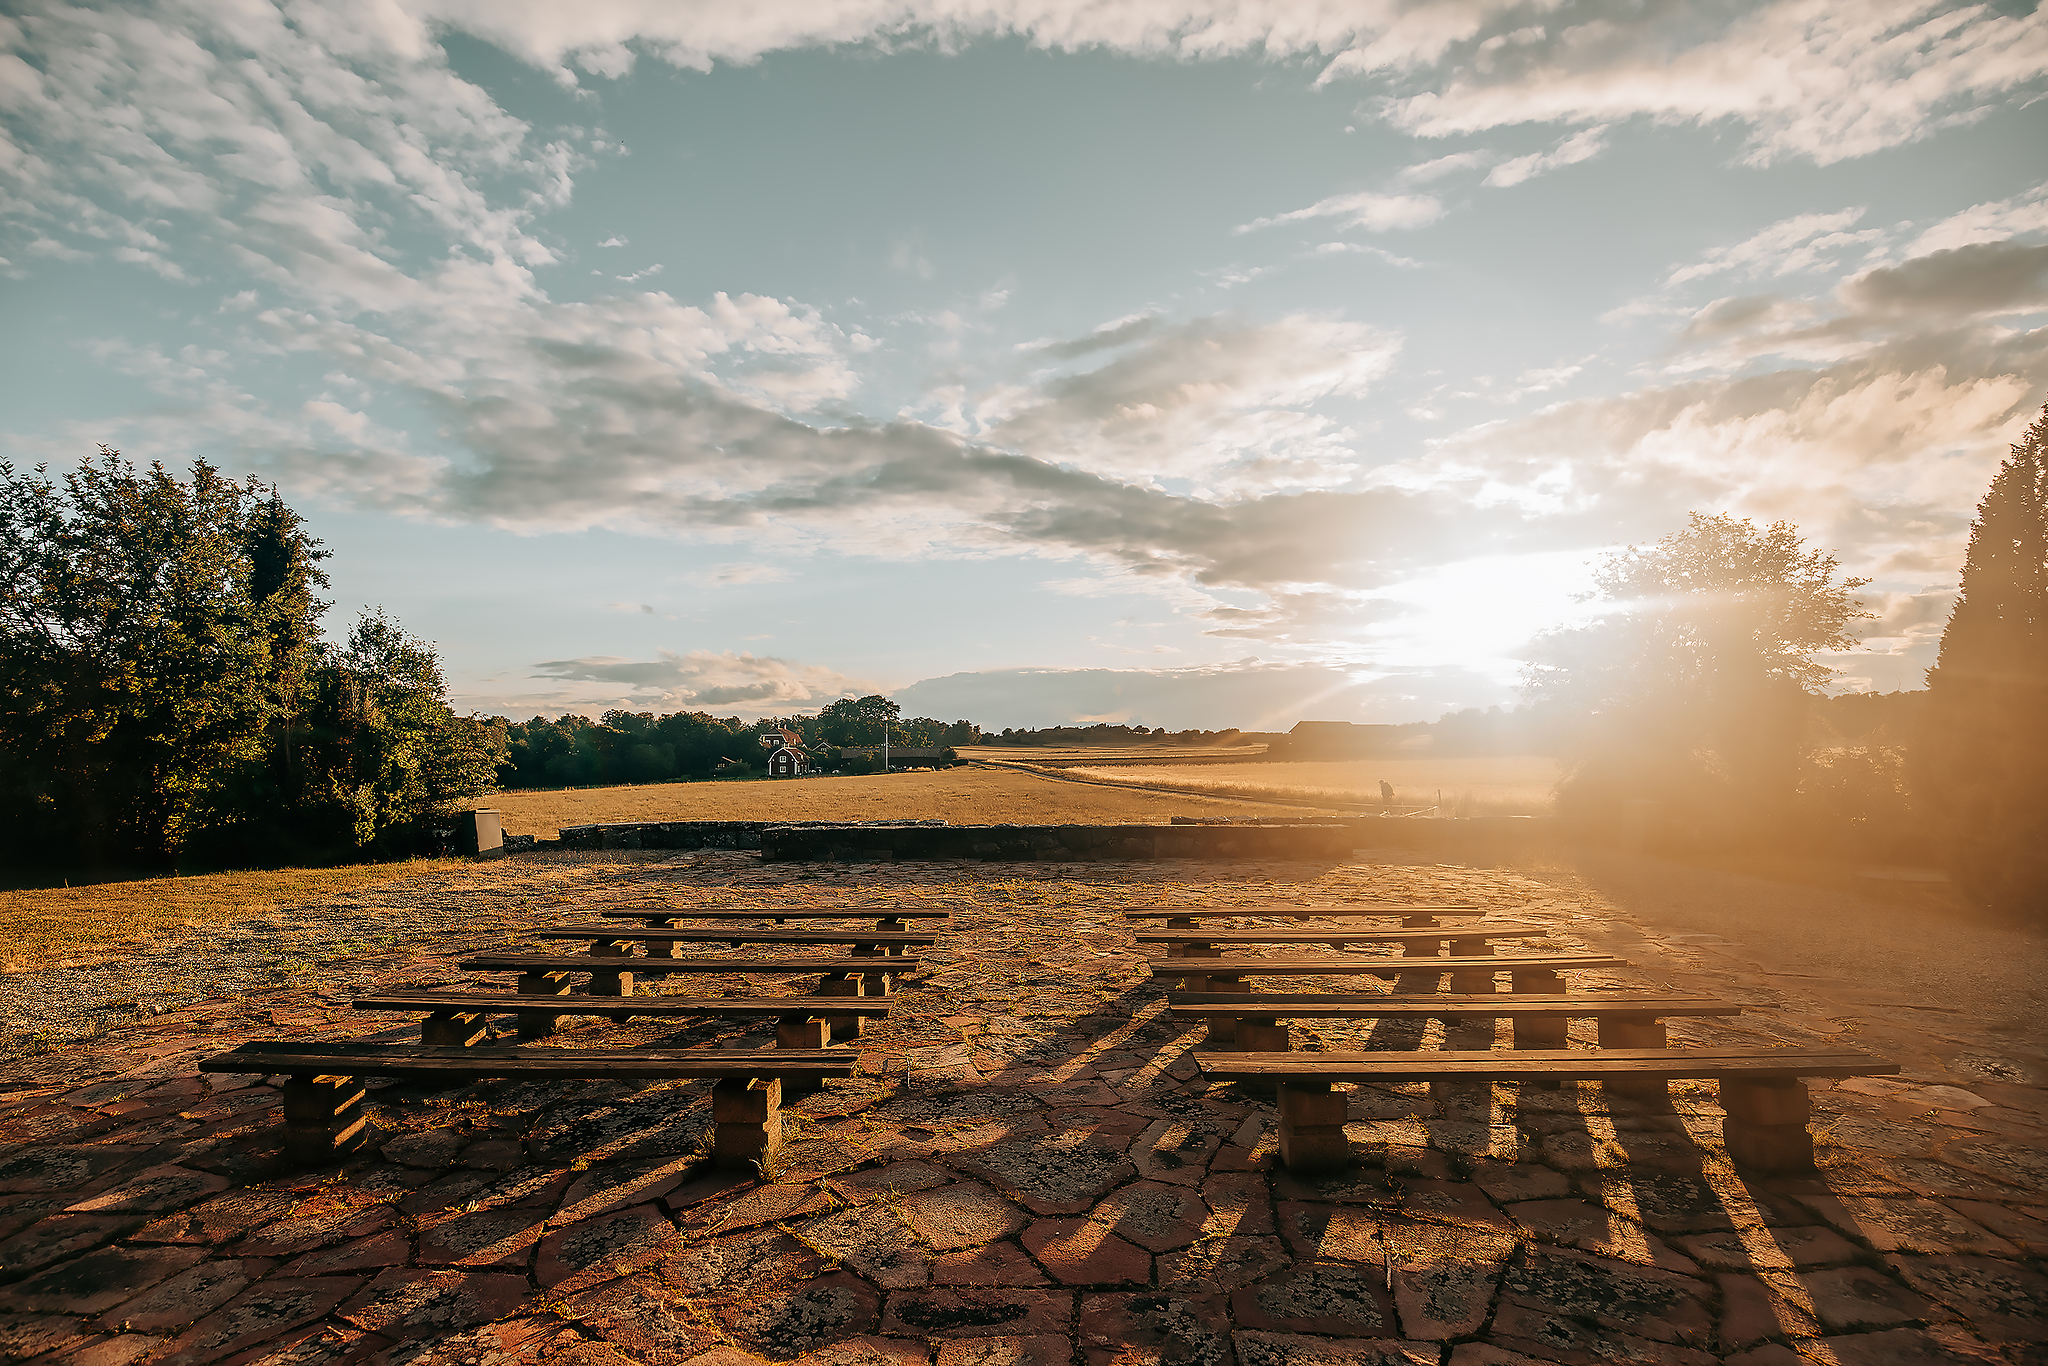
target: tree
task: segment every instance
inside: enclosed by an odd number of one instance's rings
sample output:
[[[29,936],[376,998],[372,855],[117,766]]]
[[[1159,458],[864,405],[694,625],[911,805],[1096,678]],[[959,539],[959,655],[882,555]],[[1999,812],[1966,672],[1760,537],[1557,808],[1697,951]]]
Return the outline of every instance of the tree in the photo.
[[[819,729],[824,740],[832,745],[880,745],[883,741],[885,728],[893,726],[902,711],[898,704],[881,695],[870,695],[859,699],[842,698],[823,707],[818,716]]]
[[[1945,629],[1936,666],[1929,671],[1927,708],[1911,763],[1912,783],[1954,880],[1972,898],[1994,907],[2048,919],[2048,888],[2048,406],[2006,458],[1979,506],[1966,553],[1957,602]]]
[[[318,626],[321,550],[272,490],[234,483],[202,461],[182,483],[157,463],[142,471],[106,447],[60,482],[0,463],[0,802],[14,828],[16,851],[95,863],[165,860],[186,843],[238,788],[247,796],[265,788],[260,775],[290,720]]]
[[[1531,699],[1575,718],[1574,768],[1560,794],[1565,809],[1612,819],[1628,799],[1656,800],[1683,823],[1747,827],[1754,833],[1783,828],[1797,790],[1805,711],[1833,671],[1814,655],[1854,644],[1849,623],[1866,614],[1853,593],[1869,580],[1839,579],[1834,555],[1805,549],[1795,528],[1781,521],[1764,528],[1730,517],[1692,513],[1687,528],[1648,547],[1632,546],[1607,558],[1595,575],[1596,589],[1613,609],[1587,626],[1545,636],[1530,678]]]

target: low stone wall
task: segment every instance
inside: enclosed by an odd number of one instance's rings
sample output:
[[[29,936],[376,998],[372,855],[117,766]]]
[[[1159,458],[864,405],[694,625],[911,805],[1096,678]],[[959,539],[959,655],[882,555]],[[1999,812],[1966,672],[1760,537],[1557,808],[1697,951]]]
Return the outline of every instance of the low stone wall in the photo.
[[[777,826],[761,834],[762,859],[769,861],[892,861],[910,859],[1013,861],[1101,861],[1235,858],[1337,860],[1348,859],[1356,839],[1346,824],[1268,826],[1050,825],[929,826],[905,824],[888,826]]]
[[[771,828],[829,827],[835,829],[859,828],[868,825],[943,826],[945,822],[866,822],[862,823],[814,822],[679,821],[594,824],[562,827],[559,832],[561,848],[589,850],[643,849],[660,850],[729,849],[762,849],[762,833]]]

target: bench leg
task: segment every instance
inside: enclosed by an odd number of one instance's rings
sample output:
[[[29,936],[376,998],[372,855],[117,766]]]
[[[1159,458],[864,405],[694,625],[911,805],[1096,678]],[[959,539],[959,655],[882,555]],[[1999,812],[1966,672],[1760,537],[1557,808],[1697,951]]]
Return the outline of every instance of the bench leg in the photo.
[[[1401,922],[1403,928],[1429,928],[1438,926],[1440,922],[1437,916],[1433,914],[1403,915]]]
[[[1169,957],[1184,959],[1213,959],[1222,957],[1221,949],[1209,945],[1189,944],[1169,947]],[[1210,978],[1200,976],[1188,975],[1180,978],[1179,990],[1191,993],[1217,990]]]
[[[593,966],[587,993],[592,996],[625,997],[634,995],[634,974],[629,970],[608,971]],[[597,959],[630,957],[630,949],[620,944],[601,944],[593,947],[588,956]]]
[[[1518,1018],[1513,1021],[1514,1048],[1519,1049],[1563,1049],[1568,1044],[1568,1018],[1559,1016]],[[1564,994],[1564,984],[1559,974],[1549,970],[1523,970],[1510,973],[1514,994]],[[1561,1090],[1561,1081],[1524,1081],[1522,1085],[1541,1090]]]
[[[554,973],[522,973],[518,980],[517,993],[524,996],[566,996],[570,989],[564,974]],[[517,1012],[517,1032],[520,1040],[531,1040],[550,1036],[555,1032],[559,1011],[522,1010]]]
[[[1282,1082],[1278,1088],[1277,1100],[1279,1113],[1278,1142],[1282,1163],[1291,1172],[1307,1174],[1339,1171],[1349,1166],[1352,1157],[1343,1128],[1348,1106],[1348,1093],[1332,1090],[1328,1082]]]
[[[645,940],[646,957],[672,959],[678,956],[676,942],[672,940]]]
[[[365,1093],[363,1083],[355,1077],[294,1075],[288,1078],[283,1093],[286,1155],[300,1165],[321,1165],[362,1147],[368,1138],[367,1118],[360,1109]]]
[[[422,1023],[422,1045],[468,1047],[484,1039],[487,1033],[486,1018],[483,1014],[474,1012],[438,1011],[430,1014]]]
[[[815,1017],[802,1019],[780,1018],[776,1026],[776,1049],[813,1050],[826,1048],[830,1042],[831,1026],[825,1019]]]
[[[714,1146],[712,1156],[713,1166],[726,1169],[767,1168],[781,1150],[781,1082],[776,1079],[727,1078],[716,1083],[713,1092]]]
[[[900,917],[885,917],[877,921],[877,929],[884,932],[902,933],[908,931],[908,922]]]
[[[1809,1095],[1804,1083],[1796,1079],[1772,1080],[1722,1079],[1718,1085],[1725,1114],[1724,1142],[1735,1165],[1765,1174],[1793,1174],[1814,1171],[1813,1145],[1808,1126],[1810,1115]]]
[[[865,1017],[857,1014],[840,1014],[822,1013],[821,1018],[829,1025],[830,1037],[835,1041],[859,1037],[864,1031]],[[820,996],[861,997],[864,980],[861,976],[836,975],[824,977],[814,993]]]
[[[1626,1017],[1600,1017],[1597,1022],[1599,1046],[1604,1049],[1664,1049],[1669,1046],[1665,1023],[1653,1017],[1630,1016]],[[1605,1081],[1602,1086],[1607,1092],[1655,1105],[1669,1105],[1669,1084],[1664,1079],[1614,1079]]]

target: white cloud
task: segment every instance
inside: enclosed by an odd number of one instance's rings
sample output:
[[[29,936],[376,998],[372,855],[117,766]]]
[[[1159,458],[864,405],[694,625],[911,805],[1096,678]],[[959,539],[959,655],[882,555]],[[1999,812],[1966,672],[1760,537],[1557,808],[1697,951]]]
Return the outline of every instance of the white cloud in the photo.
[[[1986,112],[1999,97],[2048,73],[2048,27],[2035,12],[1940,0],[1765,0],[1722,24],[1705,19],[1695,7],[1679,5],[1610,10],[1546,28],[1540,40],[1487,48],[1488,38],[1433,71],[1430,90],[1384,99],[1377,107],[1393,125],[1423,136],[1466,134],[1531,122],[1594,124],[1642,116],[1669,123],[1734,123],[1749,130],[1746,159],[1761,165],[1791,157],[1826,164],[1905,143]],[[1465,36],[1476,37],[1483,25],[1474,21]]]
[[[1239,235],[1282,224],[1326,218],[1337,219],[1340,226],[1379,232],[1419,228],[1440,218],[1445,210],[1442,203],[1433,196],[1355,192],[1328,197],[1308,207],[1254,220],[1234,229]]]
[[[623,697],[636,708],[662,710],[735,710],[747,715],[774,714],[821,705],[850,693],[858,695],[874,690],[871,683],[826,667],[744,652],[698,650],[685,653],[660,651],[654,660],[638,661],[606,656],[550,661],[534,664],[534,677],[581,685],[606,685],[624,690]],[[587,686],[570,692],[588,695],[598,690]]]
[[[1728,272],[1744,278],[1775,277],[1833,267],[1842,251],[1883,238],[1883,230],[1849,231],[1868,211],[1857,206],[1832,213],[1804,214],[1778,221],[1738,243],[1706,252],[1699,261],[1675,268],[1666,277],[1667,288]]]
[[[1408,184],[1426,183],[1454,174],[1479,169],[1488,165],[1494,158],[1493,154],[1479,151],[1467,151],[1450,154],[1403,168],[1394,177],[1397,183]]]
[[[1918,256],[1984,242],[1990,242],[2048,230],[2048,184],[2044,184],[2007,199],[1977,204],[1928,227],[1907,248],[1907,255]]]
[[[1492,168],[1484,182],[1488,186],[1504,188],[1518,185],[1550,170],[1591,160],[1605,150],[1607,125],[1599,125],[1567,136],[1549,151],[1531,154],[1501,162]]]

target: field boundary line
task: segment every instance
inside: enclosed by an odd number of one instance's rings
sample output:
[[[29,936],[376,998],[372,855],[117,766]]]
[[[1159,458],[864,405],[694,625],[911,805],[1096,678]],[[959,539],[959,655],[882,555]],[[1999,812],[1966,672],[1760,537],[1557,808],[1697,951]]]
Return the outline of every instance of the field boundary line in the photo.
[[[1255,797],[1198,793],[1179,788],[1140,783],[1078,777],[1035,767],[1020,762],[991,760],[969,760],[977,766],[1015,771],[1051,780],[1103,787],[1129,789],[1198,800],[1276,806],[1295,809],[1331,810],[1369,814],[1380,810],[1376,806],[1356,803],[1299,801],[1276,797]]]

